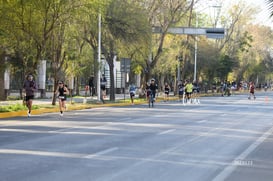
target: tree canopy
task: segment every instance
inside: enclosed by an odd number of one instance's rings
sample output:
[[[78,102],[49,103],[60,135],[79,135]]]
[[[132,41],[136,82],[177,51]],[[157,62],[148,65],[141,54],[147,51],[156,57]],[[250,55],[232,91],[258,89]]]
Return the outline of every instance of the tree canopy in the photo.
[[[82,83],[87,81],[90,76],[95,76],[101,65],[97,64],[98,34],[98,15],[102,14],[102,52],[110,68],[110,99],[115,101],[115,80],[114,63],[125,57],[131,59],[131,65],[130,82],[136,82],[135,75],[140,76],[143,84],[154,76],[161,85],[165,82],[172,83],[175,87],[177,79],[177,71],[181,70],[181,79],[193,79],[193,75],[195,52],[195,37],[190,35],[176,35],[168,34],[168,28],[180,26],[187,27],[195,27],[197,21],[199,26],[206,27],[219,26],[225,28],[225,38],[214,40],[201,36],[197,37],[197,82],[211,85],[216,82],[227,80],[237,82],[258,80],[262,82],[269,82],[272,78],[272,65],[271,60],[272,52],[271,48],[273,39],[271,28],[263,25],[253,24],[252,18],[257,12],[255,7],[248,6],[241,1],[233,4],[224,13],[220,13],[222,9],[217,10],[218,14],[212,19],[208,14],[196,11],[195,7],[202,3],[197,0],[160,0],[156,1],[146,0],[81,0],[75,1],[53,0],[30,0],[26,1],[2,0],[0,4],[0,43],[1,64],[0,71],[0,85],[4,84],[3,75],[5,70],[10,69],[13,82],[17,81],[16,85],[20,85],[26,74],[31,73],[37,75],[37,67],[41,60],[47,60],[47,77],[52,77],[55,81],[55,90],[57,81],[61,79],[69,83],[71,78],[76,81],[75,91],[78,95]],[[152,29],[155,25],[163,30],[161,34],[153,34]],[[0,92],[1,99],[5,99],[3,92]],[[267,1],[272,9],[272,0]],[[177,57],[182,57],[180,64]],[[55,98],[51,103],[55,104]]]

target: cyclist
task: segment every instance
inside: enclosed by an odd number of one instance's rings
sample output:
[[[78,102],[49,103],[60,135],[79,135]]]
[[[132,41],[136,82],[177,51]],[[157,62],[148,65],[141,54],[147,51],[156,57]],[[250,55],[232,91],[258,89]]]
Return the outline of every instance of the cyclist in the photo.
[[[151,91],[151,94],[154,101],[155,99],[156,92],[158,88],[155,82],[155,79],[153,78],[152,77],[151,82],[149,87]]]
[[[149,96],[152,96],[153,100],[155,100],[156,91],[158,88],[155,82],[155,79],[152,78],[149,84],[148,82],[146,85],[146,92],[148,102],[149,100]]]

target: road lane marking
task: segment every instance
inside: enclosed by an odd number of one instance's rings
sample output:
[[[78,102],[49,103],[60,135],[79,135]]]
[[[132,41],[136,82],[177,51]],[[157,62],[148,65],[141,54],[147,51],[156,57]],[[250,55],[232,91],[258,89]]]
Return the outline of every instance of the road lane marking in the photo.
[[[266,132],[260,137],[252,144],[242,153],[237,157],[233,160],[232,164],[228,165],[230,166],[225,167],[225,169],[218,174],[212,181],[222,181],[227,179],[235,170],[238,166],[238,164],[233,164],[237,162],[235,161],[242,160],[246,160],[246,157],[250,154],[262,143],[273,133],[273,127]]]
[[[200,121],[196,122],[198,123],[204,123],[208,121],[206,120],[202,120]]]
[[[93,154],[90,154],[83,157],[89,159],[96,157],[107,154],[108,153],[115,151],[119,149],[118,147],[114,147],[104,150],[101,151]]]
[[[176,131],[176,129],[172,129],[168,130],[158,133],[158,135],[162,135],[170,133]]]

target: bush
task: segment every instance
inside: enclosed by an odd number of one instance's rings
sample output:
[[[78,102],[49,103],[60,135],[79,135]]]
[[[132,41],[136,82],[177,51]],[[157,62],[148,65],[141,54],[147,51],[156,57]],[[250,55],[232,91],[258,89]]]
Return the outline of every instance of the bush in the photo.
[[[18,96],[9,96],[8,95],[7,100],[19,100],[22,99]]]
[[[27,107],[21,104],[17,103],[18,104],[10,105],[0,106],[0,112],[11,112],[23,110],[27,110]],[[39,106],[35,105],[33,105],[32,109],[39,109]]]

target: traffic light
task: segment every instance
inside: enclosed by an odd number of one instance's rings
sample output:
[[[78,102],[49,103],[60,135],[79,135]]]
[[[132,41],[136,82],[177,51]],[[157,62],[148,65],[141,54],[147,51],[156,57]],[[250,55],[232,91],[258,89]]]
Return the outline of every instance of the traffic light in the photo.
[[[223,28],[207,28],[206,31],[206,37],[208,38],[219,39],[224,38],[225,33],[225,29]]]

